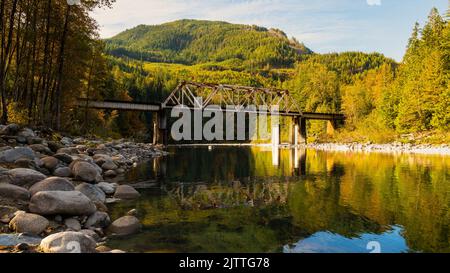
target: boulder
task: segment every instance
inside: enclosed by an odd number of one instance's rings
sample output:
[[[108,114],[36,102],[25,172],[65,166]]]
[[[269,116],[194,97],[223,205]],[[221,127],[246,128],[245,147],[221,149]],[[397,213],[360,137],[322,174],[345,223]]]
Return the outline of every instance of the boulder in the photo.
[[[104,212],[100,212],[98,211],[96,212],[90,216],[84,225],[86,229],[95,228],[104,228],[108,227],[111,223],[111,222],[110,218],[108,214]]]
[[[8,224],[15,215],[15,214],[18,210],[17,208],[9,206],[6,206],[0,205],[0,223],[3,223]]]
[[[98,165],[101,166],[106,162],[112,162],[112,158],[108,155],[104,154],[95,154],[93,157],[94,162]]]
[[[115,190],[115,188],[112,184],[105,182],[101,182],[98,184],[97,185],[105,194],[110,195],[114,194]]]
[[[102,179],[100,174],[96,168],[91,164],[87,162],[83,161],[75,161],[77,162],[72,162],[71,166],[71,170],[75,178],[86,182],[92,182],[99,181]]]
[[[19,200],[28,201],[30,198],[30,193],[27,189],[14,185],[2,183],[1,185],[0,183],[0,198],[3,198],[15,200]]]
[[[29,128],[24,128],[18,132],[17,135],[18,136],[26,138],[29,138],[36,137],[36,135],[34,131]]]
[[[31,148],[27,147],[15,147],[17,148],[13,148],[5,150],[0,152],[0,162],[11,163],[12,163],[22,158],[32,160],[35,158],[35,154],[33,150]]]
[[[109,170],[107,171],[106,171],[104,175],[106,176],[104,177],[113,177],[117,176],[117,173],[113,170]]]
[[[59,149],[63,148],[65,147],[61,144],[57,142],[53,141],[47,141],[47,144],[49,148],[51,151],[56,153]]]
[[[110,170],[116,170],[118,167],[112,160],[111,161],[107,161],[101,165],[103,170],[107,171]]]
[[[25,158],[20,158],[14,162],[14,166],[17,168],[23,168],[32,169],[36,168],[36,164],[37,165],[35,161],[31,159]]]
[[[123,199],[127,200],[136,199],[140,197],[140,193],[137,191],[132,187],[128,185],[121,185],[119,186],[118,186],[115,192],[114,197],[119,199]]]
[[[0,182],[8,182],[14,185],[20,186],[29,187],[40,181],[44,180],[47,176],[35,170],[22,168],[16,168],[3,173],[1,178],[0,176]]]
[[[141,224],[137,218],[133,216],[125,216],[116,220],[109,226],[108,231],[113,234],[123,236],[129,235],[137,233],[141,230]]]
[[[25,244],[35,246],[39,245],[41,242],[41,238],[22,234],[0,234],[0,246],[9,247],[13,247],[20,244]]]
[[[58,166],[59,162],[60,161],[56,158],[52,156],[46,156],[48,157],[41,158],[41,160],[43,164],[44,167],[49,170],[52,171]]]
[[[54,234],[47,237],[41,241],[40,248],[44,253],[95,253],[96,243],[94,239],[88,236],[81,232],[66,231],[68,232],[63,232]]]
[[[68,164],[72,163],[73,159],[69,154],[63,153],[58,153],[54,155],[54,157],[67,164]]]
[[[56,177],[49,177],[35,184],[30,188],[30,192],[32,196],[39,192],[46,191],[73,191],[76,189],[75,188],[72,183],[68,180],[64,178]]]
[[[33,145],[29,145],[29,146],[33,151],[38,152],[42,154],[51,155],[53,155],[53,152],[46,146],[42,144],[31,144]]]
[[[4,127],[0,130],[0,135],[16,135],[20,128],[19,125],[15,124],[10,124]]]
[[[89,229],[82,229],[80,232],[90,237],[96,241],[100,241],[101,239],[99,235],[93,230]]]
[[[29,209],[31,212],[43,215],[73,215],[77,216],[82,215],[89,215],[93,214],[96,210],[94,203],[87,197],[79,191],[46,191],[42,192],[39,192],[32,197],[29,205]]]
[[[106,201],[106,197],[104,192],[98,187],[95,185],[90,184],[86,183],[81,183],[83,184],[78,185],[75,189],[79,191],[85,195],[94,202],[99,202],[103,203]]]
[[[38,235],[42,233],[49,225],[49,221],[45,218],[39,215],[30,213],[18,213],[11,221],[9,224],[10,229],[18,233],[25,233],[34,235]]]
[[[77,219],[73,218],[69,218],[65,219],[64,223],[67,228],[73,231],[81,231],[81,225],[79,221]]]
[[[72,139],[67,137],[63,137],[60,141],[62,145],[68,146],[73,144],[73,140]]]
[[[68,177],[72,176],[72,173],[69,167],[60,167],[62,168],[57,168],[53,173],[55,176],[60,177]]]

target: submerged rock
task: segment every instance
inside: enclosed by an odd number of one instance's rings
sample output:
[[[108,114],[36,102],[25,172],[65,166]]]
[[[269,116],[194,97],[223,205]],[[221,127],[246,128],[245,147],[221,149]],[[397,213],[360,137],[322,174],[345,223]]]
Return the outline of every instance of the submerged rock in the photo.
[[[91,215],[96,211],[96,207],[92,201],[82,193],[78,191],[49,191],[47,192],[39,192],[32,197],[29,206],[31,212],[43,215],[73,215],[77,216],[82,215]]]

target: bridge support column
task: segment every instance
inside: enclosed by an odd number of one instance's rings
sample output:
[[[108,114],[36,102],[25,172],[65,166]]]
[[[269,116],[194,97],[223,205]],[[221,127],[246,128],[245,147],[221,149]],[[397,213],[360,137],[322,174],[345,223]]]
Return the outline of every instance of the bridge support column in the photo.
[[[299,144],[303,144],[303,145],[307,144],[307,123],[305,118],[300,118],[298,119],[299,135]]]
[[[297,118],[293,118],[293,123],[291,127],[291,144],[294,146],[298,146],[300,143],[300,134],[299,119]]]
[[[153,141],[154,145],[160,144],[165,145],[169,144],[168,143],[168,121],[167,114],[165,110],[161,110],[156,114],[156,118],[154,120],[154,130]]]
[[[271,134],[272,136],[272,145],[275,146],[279,146],[280,144],[280,127],[279,123],[277,124],[272,126]]]

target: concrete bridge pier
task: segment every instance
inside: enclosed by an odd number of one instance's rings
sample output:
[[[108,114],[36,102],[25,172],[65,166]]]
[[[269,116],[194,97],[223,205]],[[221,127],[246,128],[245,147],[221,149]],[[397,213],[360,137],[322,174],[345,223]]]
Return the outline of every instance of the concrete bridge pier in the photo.
[[[292,143],[294,146],[303,145],[307,144],[307,131],[306,118],[296,117],[294,120],[293,125],[291,130],[293,130],[292,137]]]
[[[155,145],[160,144],[164,145],[168,145],[168,119],[167,112],[163,109],[162,109],[155,114],[156,117],[154,119],[153,144]]]

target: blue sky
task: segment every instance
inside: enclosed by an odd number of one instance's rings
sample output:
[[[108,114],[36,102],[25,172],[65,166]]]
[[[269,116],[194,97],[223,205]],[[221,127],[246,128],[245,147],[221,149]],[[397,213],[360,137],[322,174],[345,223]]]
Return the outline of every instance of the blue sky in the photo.
[[[140,24],[159,24],[180,19],[193,19],[216,20],[278,28],[301,41],[314,51],[320,53],[349,51],[380,52],[399,61],[402,59],[404,52],[414,24],[417,20],[423,25],[432,7],[437,7],[443,15],[448,7],[448,0],[117,0],[112,9],[97,9],[93,14],[100,26],[100,33],[102,38],[110,37],[122,31]]]

